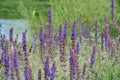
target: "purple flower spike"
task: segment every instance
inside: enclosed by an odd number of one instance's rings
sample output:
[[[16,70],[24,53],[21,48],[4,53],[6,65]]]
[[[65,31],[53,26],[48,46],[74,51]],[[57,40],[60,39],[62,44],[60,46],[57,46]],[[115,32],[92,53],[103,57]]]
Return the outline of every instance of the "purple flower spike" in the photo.
[[[65,20],[64,29],[64,34],[63,32],[64,41],[67,37],[68,33],[68,26],[67,28],[68,24],[68,22],[69,21]]]
[[[111,0],[111,15],[113,21],[114,18],[114,0]]]
[[[9,73],[10,67],[10,55],[8,54],[4,54],[4,65],[5,69],[4,70],[5,80],[8,80]]]
[[[44,76],[45,80],[49,80],[50,75],[50,71],[49,60],[49,56],[47,56],[44,64]]]
[[[13,67],[14,65],[13,69],[15,69],[17,80],[21,80],[20,76],[19,67],[19,59],[17,55],[15,54],[14,53],[13,60]],[[13,73],[14,73],[14,72],[13,71]]]
[[[19,64],[18,63],[18,56],[16,55],[15,54],[13,58],[14,64],[14,68],[18,68]]]
[[[79,54],[80,52],[80,42],[77,42],[76,49],[76,53]]]
[[[59,29],[59,33],[58,40],[62,40],[63,38],[62,26],[62,24],[60,24]]]
[[[52,65],[51,72],[50,80],[54,80],[54,79],[56,76],[56,65],[55,60]]]
[[[102,32],[101,35],[101,47],[103,51],[103,46],[105,42],[104,34]]]
[[[72,27],[72,31],[71,40],[75,40],[77,35],[75,28],[76,26],[76,19],[75,19]]]
[[[95,56],[97,49],[97,45],[94,45],[93,49],[90,60],[90,67],[92,70],[95,60]]]
[[[29,70],[27,66],[25,66],[24,69],[24,76],[25,80],[32,80],[28,78],[31,76],[29,75],[28,70]]]
[[[44,38],[43,31],[42,27],[40,27],[39,34],[39,40],[42,42],[44,42]]]
[[[2,41],[0,41],[0,45],[3,47],[1,48],[5,47],[5,40],[6,36],[4,35],[2,35]]]
[[[70,56],[69,60],[70,66],[70,79],[73,80],[75,75],[76,75],[76,71],[75,67],[76,69],[76,64],[75,59],[74,50],[72,49],[70,49]]]
[[[48,15],[48,22],[51,23],[52,21],[52,12],[51,8],[49,8]]]
[[[11,28],[9,32],[9,39],[11,43],[13,40],[13,28]]]
[[[23,32],[22,37],[22,45],[23,51],[26,51],[27,49],[27,45],[26,36],[26,32]]]

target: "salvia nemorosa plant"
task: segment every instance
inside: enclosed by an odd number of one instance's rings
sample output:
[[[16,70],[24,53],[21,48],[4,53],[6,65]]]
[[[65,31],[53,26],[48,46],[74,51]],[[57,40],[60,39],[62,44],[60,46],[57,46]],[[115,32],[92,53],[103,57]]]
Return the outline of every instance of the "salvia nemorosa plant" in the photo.
[[[56,70],[57,72],[56,63],[57,62],[53,61],[51,69],[50,80],[54,80],[56,76]]]
[[[70,56],[69,60],[70,68],[70,80],[74,80],[75,78],[76,73],[75,66],[76,66],[75,63],[75,58],[74,51],[71,47],[70,52]]]
[[[45,80],[49,80],[50,78],[50,66],[49,62],[50,64],[49,60],[49,56],[47,56],[45,61],[44,64],[44,78]]]
[[[68,22],[69,21],[65,20],[64,27],[61,27],[64,25],[60,24],[59,29],[55,38],[54,39],[55,34],[53,32],[52,14],[51,9],[49,9],[48,14],[48,19],[47,26],[45,31],[41,26],[38,34],[34,34],[32,46],[28,50],[29,44],[28,46],[27,35],[27,30],[23,32],[22,37],[22,44],[19,44],[17,40],[18,39],[18,35],[16,35],[16,39],[14,41],[13,34],[14,36],[13,29],[14,28],[10,28],[9,33],[9,39],[6,39],[4,35],[0,33],[0,65],[2,65],[2,69],[1,67],[0,70],[3,74],[2,75],[3,76],[2,80],[34,80],[34,78],[33,74],[36,73],[38,74],[36,76],[38,80],[99,80],[99,77],[102,76],[100,70],[96,70],[99,68],[95,65],[100,66],[101,71],[105,69],[107,71],[104,67],[102,70],[101,65],[106,66],[108,65],[105,62],[103,65],[102,60],[104,63],[104,59],[106,60],[103,53],[100,52],[104,51],[108,53],[105,56],[110,56],[113,61],[115,59],[117,63],[112,64],[112,66],[119,65],[118,60],[120,60],[119,55],[119,53],[116,46],[118,46],[111,37],[110,32],[111,27],[110,29],[111,23],[110,25],[105,15],[104,18],[104,22],[105,22],[103,30],[101,33],[101,43],[99,43],[99,32],[98,34],[99,29],[98,24],[98,20],[96,20],[95,25],[94,31],[92,32],[92,24],[89,25],[88,30],[85,22],[82,26],[82,30],[81,34],[77,34],[76,29],[77,24],[77,20],[75,19],[72,26],[71,36],[69,40],[68,37]],[[39,65],[40,63],[40,68],[36,68],[38,69],[33,73],[35,67],[31,66],[32,61],[34,61],[34,59],[31,60],[31,56],[36,54],[31,54],[39,52],[35,50],[39,49],[40,59],[40,61],[38,57]],[[87,44],[85,49],[83,51],[83,42],[79,41],[78,36],[82,35],[83,40],[87,40],[84,42],[86,42],[92,38],[94,38],[95,42],[91,43],[91,45]],[[111,14],[114,25],[116,24],[114,16],[114,0],[110,0],[112,1],[111,8]],[[100,53],[101,53],[102,57],[102,59],[99,59],[99,54],[96,53]],[[71,41],[71,47],[68,46],[68,41]],[[41,41],[40,42],[40,46],[37,45],[37,40]],[[52,57],[54,55],[51,55],[55,52],[56,56]],[[95,33],[94,34],[94,37],[92,37],[91,33]],[[87,55],[86,53],[85,53],[87,50],[88,49]],[[39,35],[39,39],[37,36],[35,35]],[[110,77],[112,73],[110,71]],[[54,45],[56,47],[54,50]],[[37,54],[36,58],[39,56]],[[111,66],[109,64],[110,68],[111,70]],[[59,48],[56,51],[55,49]],[[81,59],[86,58],[83,60]],[[118,73],[116,76],[119,75]],[[58,52],[59,56],[57,54]],[[60,66],[57,65],[61,64],[60,65]],[[90,49],[87,48],[89,47]],[[91,50],[92,47],[92,52]],[[38,63],[34,64],[35,65]],[[1,77],[1,73],[0,76]]]
[[[24,74],[26,74],[24,75],[28,74],[30,79],[33,80],[34,80],[33,77],[31,68],[29,64],[28,56],[27,49],[27,44],[26,35],[27,31],[25,31],[24,33],[23,31],[22,38],[22,48],[24,56],[25,65],[25,69],[26,69]],[[25,77],[26,77],[26,76],[25,75]],[[28,78],[28,80],[29,80],[29,79]]]
[[[68,30],[68,21],[66,19],[64,25],[63,38],[64,44],[68,43],[67,42]]]
[[[58,37],[60,49],[60,55],[61,67],[63,67],[63,71],[65,72],[66,61],[65,54],[65,48],[66,44],[65,46],[66,42],[65,44],[66,40],[66,33],[63,33],[62,28],[62,24],[60,24],[59,29],[59,33]]]
[[[62,65],[65,61],[64,62],[65,58],[65,52],[64,48],[63,37],[62,24],[60,24],[59,29],[59,36],[58,37],[60,49],[60,60],[62,63]]]
[[[13,67],[15,71],[15,73],[17,80],[21,80],[20,76],[19,65],[19,57],[17,49],[18,51],[17,47],[18,48],[15,44],[14,46],[14,50],[13,57]]]
[[[101,33],[101,48],[103,51],[105,40],[104,35],[105,34]]]
[[[111,15],[112,21],[117,31],[120,32],[120,28],[117,23],[115,19],[114,12],[114,8],[115,0],[111,0]]]
[[[60,55],[61,67],[63,67],[63,72],[66,72],[65,68],[66,64],[66,60],[67,61],[65,57],[66,57],[65,51],[67,50],[65,49],[66,47],[67,42],[66,44],[67,40],[67,33],[68,35],[67,26],[67,20],[65,20],[64,27],[64,32],[62,29],[62,24],[60,24],[59,29],[58,38],[60,51]]]
[[[10,66],[10,56],[7,52],[5,55],[4,53],[4,78],[5,76],[4,80],[9,80],[9,76]]]
[[[9,31],[9,39],[11,43],[13,40],[13,29],[12,27]]]
[[[46,37],[46,42],[47,48],[49,53],[52,53],[53,52],[55,43],[53,37],[53,30],[52,17],[52,12],[50,8],[48,11],[48,21],[46,29],[47,32]]]
[[[105,15],[104,16],[105,28],[104,34],[105,40],[105,44],[106,50],[110,52],[111,48],[110,50],[111,45],[109,44],[113,43],[111,41],[111,37],[109,31],[109,25]]]
[[[10,55],[8,51],[8,41],[6,41],[5,44],[6,44],[4,48],[3,60],[4,72],[4,78],[5,76],[4,80],[8,80],[9,79],[10,67]]]
[[[45,51],[45,41],[43,31],[42,27],[41,26],[39,33],[40,46],[40,58],[42,62],[43,63],[44,63]]]
[[[75,49],[75,45],[76,45],[75,41],[77,36],[76,27],[76,19],[75,19],[73,24],[72,27],[72,32],[71,36],[72,44],[72,49],[76,50]]]
[[[90,66],[91,72],[93,69],[93,67],[95,62],[95,58],[97,50],[97,46],[96,43],[93,47],[93,49],[90,59]]]
[[[104,15],[105,27],[104,35],[105,39],[105,43],[106,51],[110,53],[110,58],[113,58],[113,56],[118,63],[119,63],[120,58],[118,54],[117,46],[113,40],[112,39],[110,35],[110,27],[109,29],[110,25],[109,26],[108,22],[105,16]]]
[[[0,33],[0,40],[1,38],[0,43],[0,54],[1,52],[0,57],[0,64],[1,64],[3,60],[3,56],[5,44],[5,37],[6,39],[5,35],[4,35]]]

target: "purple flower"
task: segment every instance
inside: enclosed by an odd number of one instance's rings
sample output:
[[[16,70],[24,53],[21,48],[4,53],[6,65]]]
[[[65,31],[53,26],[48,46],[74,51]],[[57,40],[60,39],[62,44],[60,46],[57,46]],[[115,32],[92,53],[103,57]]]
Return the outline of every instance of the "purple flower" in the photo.
[[[111,13],[112,17],[111,15],[112,19],[114,19],[114,0],[111,0]]]
[[[110,51],[111,46],[110,43],[110,39],[105,38],[105,46],[107,51]]]
[[[41,26],[39,32],[39,39],[42,43],[44,39],[43,33],[43,30]]]
[[[60,24],[59,29],[59,31],[58,40],[62,40],[63,38],[62,26],[62,24]]]
[[[79,54],[80,52],[80,42],[77,42],[76,49],[76,53]]]
[[[73,79],[75,74],[76,74],[76,69],[75,71],[76,64],[75,59],[74,50],[70,49],[70,56],[69,60],[70,66],[70,79]]]
[[[10,28],[9,33],[9,39],[11,43],[13,40],[13,28]]]
[[[47,21],[50,23],[47,23],[46,29],[46,33],[48,34],[46,34],[48,39],[54,38],[53,37],[53,33],[54,29],[53,31],[53,26],[51,22],[52,21]]]
[[[105,40],[104,35],[105,34],[101,33],[101,44],[102,46],[101,47],[103,51],[103,47]]]
[[[68,32],[68,26],[67,28],[68,24],[67,20],[65,20],[64,28],[63,39],[65,40],[67,38]]]
[[[5,53],[4,56],[4,65],[5,69],[4,70],[5,80],[7,80],[9,75],[10,65],[10,55]]]
[[[32,80],[28,78],[31,76],[29,75],[28,70],[29,70],[27,66],[25,66],[24,69],[24,76],[25,80]]]
[[[50,74],[50,69],[49,60],[49,56],[47,56],[44,64],[44,74],[45,80],[49,80]]]
[[[18,68],[19,64],[18,65],[18,60],[19,60],[17,55],[15,55],[13,56],[14,68]]]
[[[11,68],[10,72],[11,70],[10,75],[10,80],[15,80],[14,69],[12,66]]]
[[[56,76],[56,65],[55,60],[52,65],[51,72],[50,80],[53,80]]]
[[[92,70],[95,60],[95,56],[97,48],[97,45],[95,45],[94,44],[93,49],[90,60],[90,67]]]
[[[26,36],[26,32],[23,32],[22,37],[22,45],[23,51],[26,51],[27,49],[27,45]]]
[[[75,28],[76,26],[76,19],[75,19],[72,27],[72,31],[71,40],[75,40],[77,35]]]

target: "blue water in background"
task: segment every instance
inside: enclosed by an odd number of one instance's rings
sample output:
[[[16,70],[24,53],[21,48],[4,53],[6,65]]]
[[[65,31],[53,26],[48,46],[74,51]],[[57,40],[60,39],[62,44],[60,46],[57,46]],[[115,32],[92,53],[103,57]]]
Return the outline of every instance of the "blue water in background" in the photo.
[[[7,39],[9,39],[9,31],[12,26],[13,28],[14,36],[13,34],[15,40],[16,34],[18,34],[18,41],[20,41],[21,43],[22,37],[22,32],[24,32],[27,28],[27,39],[29,35],[30,37],[30,33],[28,29],[29,25],[29,22],[26,20],[18,20],[4,19],[0,19],[1,24],[2,22],[2,27],[0,27],[2,35],[3,34],[5,34]]]

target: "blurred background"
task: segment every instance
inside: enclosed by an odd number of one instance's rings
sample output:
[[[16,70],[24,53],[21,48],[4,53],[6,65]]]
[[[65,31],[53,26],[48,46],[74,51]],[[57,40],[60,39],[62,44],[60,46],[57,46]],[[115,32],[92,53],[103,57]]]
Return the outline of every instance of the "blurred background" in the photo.
[[[77,18],[78,22],[78,30],[82,29],[80,28],[81,24],[83,21],[86,25],[86,28],[90,23],[95,23],[95,20],[98,19],[98,27],[100,32],[104,26],[102,25],[104,24],[103,19],[103,15],[106,15],[109,22],[111,23],[111,17],[110,13],[111,7],[110,9],[111,1],[112,0],[0,0],[0,21],[2,24],[2,26],[4,33],[8,32],[8,28],[13,27],[15,27],[16,32],[15,32],[16,34],[19,29],[19,32],[17,33],[20,33],[26,29],[30,29],[30,33],[37,32],[38,32],[40,25],[42,25],[42,27],[46,27],[47,19],[47,13],[49,8],[53,9],[52,10],[52,16],[54,28],[55,32],[57,32],[59,24],[62,23],[63,25],[66,18],[68,21],[69,32],[71,29],[71,27],[75,18]],[[117,21],[120,26],[120,0],[115,0],[115,18]],[[113,27],[112,31],[112,35],[114,36],[118,36],[118,33]],[[93,25],[94,28],[94,24]]]

